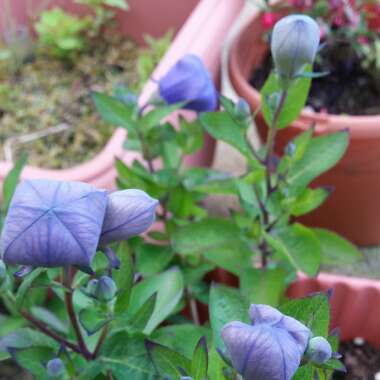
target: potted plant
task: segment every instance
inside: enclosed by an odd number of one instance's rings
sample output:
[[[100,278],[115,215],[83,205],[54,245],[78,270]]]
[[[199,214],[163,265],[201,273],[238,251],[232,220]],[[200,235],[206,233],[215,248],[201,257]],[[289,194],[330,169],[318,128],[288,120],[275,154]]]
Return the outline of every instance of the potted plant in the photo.
[[[307,224],[331,228],[358,244],[364,246],[377,245],[380,241],[380,215],[376,198],[380,188],[380,184],[377,180],[378,172],[379,117],[375,107],[364,105],[360,106],[356,99],[365,97],[368,92],[374,91],[371,97],[376,104],[377,79],[378,73],[373,54],[376,45],[378,12],[376,6],[359,5],[363,2],[338,2],[337,8],[330,1],[306,2],[278,2],[274,10],[254,10],[241,26],[240,31],[231,48],[229,60],[229,69],[230,79],[236,92],[247,100],[254,111],[258,111],[256,121],[261,138],[265,139],[267,129],[260,110],[261,99],[256,85],[252,85],[252,80],[257,83],[259,71],[267,71],[269,50],[266,37],[275,19],[296,9],[301,12],[312,13],[320,20],[322,38],[326,41],[326,46],[322,52],[322,57],[318,64],[319,69],[332,72],[332,76],[314,80],[309,104],[289,129],[280,132],[276,151],[281,155],[288,141],[297,134],[313,125],[317,136],[348,127],[351,136],[349,149],[340,163],[317,181],[315,185],[330,184],[335,188],[330,199],[321,208],[302,219]],[[360,95],[354,93],[358,86],[349,87],[357,80],[363,85]],[[335,61],[331,59],[334,49],[340,49],[342,56]],[[354,99],[358,108],[354,109],[350,105]],[[252,78],[256,71],[256,79]],[[327,96],[329,104],[325,104]]]
[[[82,164],[60,170],[46,169],[34,166],[27,166],[23,175],[27,178],[35,178],[39,177],[50,178],[61,178],[83,180],[104,187],[112,187],[116,175],[113,166],[115,155],[121,158],[123,154],[126,160],[132,160],[134,156],[123,151],[122,142],[125,137],[125,130],[117,129],[112,135],[104,148],[93,158]],[[155,36],[165,32],[170,26],[178,29],[197,2],[187,2],[181,5],[176,2],[172,4],[168,1],[155,5],[159,11],[170,8],[170,12],[165,12],[165,17],[160,18],[154,17],[154,23],[151,15],[157,14],[149,3],[139,1],[135,2],[129,2],[130,9],[127,13],[120,11],[117,18],[122,32],[136,39],[139,43],[143,42],[143,32],[149,33]],[[211,53],[207,47],[211,40],[198,39],[193,37],[195,27],[204,26],[204,15],[208,14],[215,4],[211,1],[204,1],[199,6],[188,24],[179,34],[167,56],[163,61],[159,70],[153,76],[162,75],[172,62],[187,51],[192,50],[200,55],[205,55],[206,64],[210,66],[214,75],[216,76],[218,67],[217,62],[217,49]],[[25,23],[27,18],[27,9],[22,2],[11,2],[11,11],[16,17],[18,25]],[[211,161],[213,153],[213,145],[210,140],[204,151],[189,159],[198,163],[207,164]],[[66,9],[82,14],[86,9],[82,7],[74,6],[70,3],[64,3]],[[4,161],[0,164],[2,179],[13,164]],[[219,5],[217,9],[221,16],[228,22],[234,16],[226,13],[224,8]],[[225,31],[213,27],[213,34],[209,37],[222,36]],[[143,94],[142,98],[147,97],[152,88],[149,84]]]

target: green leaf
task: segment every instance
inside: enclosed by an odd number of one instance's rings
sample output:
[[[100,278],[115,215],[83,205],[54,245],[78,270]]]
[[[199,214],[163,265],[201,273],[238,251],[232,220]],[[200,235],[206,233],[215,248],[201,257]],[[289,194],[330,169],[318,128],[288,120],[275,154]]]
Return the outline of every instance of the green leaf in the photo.
[[[321,245],[322,259],[322,263],[326,265],[347,264],[352,264],[358,261],[363,259],[362,253],[351,243],[334,232],[323,229],[316,228],[312,230],[316,235],[320,241]]]
[[[189,374],[191,370],[191,363],[189,359],[165,346],[147,340],[145,343],[154,364],[162,378],[180,379],[184,373]]]
[[[83,327],[86,332],[88,336],[90,336],[96,333],[104,327],[108,323],[112,320],[111,316],[105,313],[93,308],[83,309],[79,312],[78,318],[82,327]]]
[[[31,314],[38,319],[58,332],[62,333],[63,334],[67,334],[68,332],[68,327],[66,323],[65,323],[49,310],[43,307],[38,306],[34,306],[31,310]]]
[[[166,118],[175,111],[181,109],[187,102],[181,102],[176,104],[168,105],[164,105],[156,106],[155,108],[144,114],[140,121],[140,126],[146,131],[160,124]]]
[[[299,78],[291,82],[285,102],[277,121],[276,128],[281,129],[290,125],[293,121],[297,119],[300,113],[304,107],[309,93],[311,82],[311,78]],[[279,76],[275,73],[273,71],[265,83],[261,91],[262,103],[262,110],[266,123],[270,126],[272,123],[275,111],[277,107],[281,96],[282,88],[279,82]]]
[[[198,222],[194,222],[176,230],[172,237],[173,249],[180,254],[187,255],[196,254],[200,254],[210,250],[220,248],[229,243],[234,243],[242,237],[242,231],[232,222],[228,220],[219,218],[207,218]]]
[[[208,248],[204,250],[203,255],[207,260],[216,265],[238,276],[239,276],[241,272],[248,268],[252,268],[252,259],[253,253],[249,244],[237,238],[234,242],[230,241],[224,243],[224,244],[214,248]]]
[[[250,268],[241,273],[240,278],[240,286],[242,294],[252,303],[259,304],[267,304],[275,307],[279,305],[280,300],[284,293],[286,286],[286,272],[280,268],[264,268],[262,269]]]
[[[308,213],[319,207],[319,206],[323,204],[330,194],[330,191],[324,188],[313,189],[307,188],[304,191],[296,200],[292,205],[290,211],[292,215],[296,216],[300,216]]]
[[[203,326],[198,326],[188,323],[166,326],[160,328],[153,333],[152,340],[168,347],[188,358],[192,357],[194,351],[199,341],[203,336],[207,336],[207,341],[211,343],[211,332],[210,328]]]
[[[102,347],[98,361],[103,365],[103,370],[110,370],[116,380],[124,380],[128,379],[139,380],[157,380],[156,370],[154,368],[153,364],[144,344],[144,337],[140,335],[129,335],[125,332],[120,332],[110,336],[109,336]]]
[[[129,6],[126,0],[103,0],[104,3],[109,6],[117,8],[124,10],[128,10],[129,8]]]
[[[239,321],[249,323],[248,314],[249,306],[249,302],[241,295],[237,289],[219,285],[215,285],[211,287],[210,296],[210,321],[213,332],[214,340],[216,347],[219,348],[224,349],[225,346],[220,334],[223,327],[228,323],[232,321]]]
[[[287,180],[292,194],[297,194],[310,184],[311,181],[334,166],[343,156],[348,146],[349,140],[349,135],[346,130],[313,138],[307,147],[303,157],[301,160],[296,162],[291,168]]]
[[[277,232],[276,237],[265,233],[265,238],[270,246],[281,256],[289,261],[292,266],[297,270],[305,273],[310,276],[315,276],[318,272],[321,260],[321,249],[319,241],[313,232],[313,231],[299,224],[293,224],[293,225],[283,228]]]
[[[155,292],[141,307],[131,319],[128,324],[128,331],[133,332],[143,332],[146,326],[150,319],[155,308],[157,298],[157,294]]]
[[[44,347],[35,347],[19,350],[14,350],[12,354],[12,358],[23,368],[27,370],[34,375],[36,379],[43,380],[49,380],[46,369],[44,363],[48,362],[49,360],[54,358],[54,353],[51,349]]]
[[[227,380],[227,377],[225,375],[225,371],[226,365],[219,353],[218,353],[214,347],[212,347],[209,352],[209,362],[208,375],[210,380]]]
[[[206,380],[208,371],[208,357],[207,342],[205,337],[202,337],[199,341],[194,351],[191,364],[191,375],[194,380]]]
[[[130,306],[128,310],[128,315],[131,316],[137,312],[142,306],[153,294],[157,293],[157,299],[154,311],[143,333],[149,334],[174,311],[183,294],[184,287],[184,283],[182,274],[178,268],[172,268],[164,272],[144,280],[133,287],[131,295]]]
[[[17,291],[16,296],[16,306],[20,309],[25,299],[25,296],[32,286],[34,281],[42,274],[46,272],[46,269],[42,268],[39,268],[34,270],[29,274],[25,277],[24,277],[22,282]]]
[[[204,140],[204,135],[202,126],[198,119],[190,121],[187,120],[181,116],[179,118],[180,131],[177,134],[177,141],[179,145],[182,149],[184,154],[191,154],[197,151],[202,148]]]
[[[149,276],[159,272],[166,268],[174,256],[174,252],[170,246],[166,245],[140,244],[136,249],[136,270],[144,276]]]
[[[115,126],[125,128],[129,130],[134,130],[136,127],[136,123],[134,117],[135,110],[134,106],[127,106],[126,104],[115,98],[102,93],[94,92],[92,96],[96,107],[101,116],[103,120]]]
[[[59,345],[56,341],[40,332],[31,328],[21,328],[4,337],[0,341],[0,353],[6,352],[10,349],[23,349],[33,347],[46,347],[55,350],[59,350]]]
[[[309,380],[313,379],[313,373],[314,371],[312,365],[308,364],[307,365],[301,366],[297,371],[293,377],[292,380]]]
[[[131,253],[128,246],[127,242],[121,242],[118,247],[117,251],[117,255],[120,260],[120,268],[117,272],[115,270],[114,279],[118,289],[116,301],[115,306],[115,315],[118,316],[126,313],[127,311],[130,300],[133,282],[134,275],[132,257]]]
[[[15,190],[20,178],[21,173],[27,161],[28,156],[24,153],[17,161],[14,166],[9,172],[5,178],[3,184],[3,211],[5,215],[8,209]]]
[[[294,145],[295,149],[295,150],[292,156],[292,160],[295,162],[300,160],[302,159],[309,144],[313,136],[314,130],[314,128],[310,127],[305,132],[301,133],[294,138],[294,139],[289,143]]]
[[[321,336],[327,338],[329,326],[330,314],[328,295],[325,293],[320,293],[305,298],[293,300],[283,305],[279,308],[282,313],[291,316],[299,321],[309,328],[313,332],[314,336]]]
[[[245,130],[241,128],[227,112],[219,112],[212,112],[204,113],[200,115],[200,120],[202,124],[208,133],[213,137],[218,140],[226,142],[234,147],[243,154],[246,158],[252,159],[252,154],[249,146],[245,136]]]

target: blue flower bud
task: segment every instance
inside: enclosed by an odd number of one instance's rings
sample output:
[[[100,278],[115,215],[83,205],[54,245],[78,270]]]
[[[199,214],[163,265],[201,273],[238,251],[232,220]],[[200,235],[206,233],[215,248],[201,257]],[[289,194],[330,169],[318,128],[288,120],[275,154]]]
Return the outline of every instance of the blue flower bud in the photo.
[[[291,15],[283,18],[275,24],[273,31],[271,43],[271,49],[276,69],[280,76],[288,79],[292,79],[303,72],[306,64],[313,64],[319,46],[320,38],[320,33],[318,24],[310,17],[305,15]]]
[[[196,111],[196,112],[213,111],[217,108],[217,93],[212,78],[199,57],[195,55],[189,54],[179,60],[167,73],[159,82],[159,95],[169,104],[173,104],[186,101],[187,103],[183,108]]]
[[[115,296],[117,292],[117,287],[114,281],[110,277],[106,276],[102,276],[98,281],[95,294],[96,298],[100,301],[107,302],[111,301]]]
[[[235,114],[239,119],[244,120],[250,117],[251,117],[251,112],[250,107],[246,100],[243,98],[239,98],[239,99],[235,106]]]
[[[58,378],[63,377],[66,373],[66,369],[64,364],[61,359],[57,358],[50,360],[47,364],[47,368],[46,366],[48,376],[54,378]]]
[[[158,204],[157,200],[152,198],[144,192],[140,190],[129,189],[115,192],[109,195],[109,200],[103,225],[100,240],[100,246],[105,246],[113,242],[118,242],[140,234],[147,230],[155,220],[155,211]]]
[[[2,259],[8,264],[17,264],[35,267],[53,267],[73,265],[89,267],[96,252],[108,199],[106,192],[84,183],[78,182],[65,182],[46,180],[33,180],[20,183],[17,187],[5,220],[0,242]]]
[[[236,321],[226,324],[222,330],[221,334],[234,368],[242,375],[245,380],[290,380],[299,367],[303,355],[307,346],[311,333],[309,329],[301,323],[291,317],[284,315],[276,309],[266,305],[251,305],[249,313],[252,325]]]
[[[306,352],[306,357],[312,362],[318,364],[322,364],[329,360],[332,356],[332,349],[330,344],[325,338],[318,336],[310,339]]]

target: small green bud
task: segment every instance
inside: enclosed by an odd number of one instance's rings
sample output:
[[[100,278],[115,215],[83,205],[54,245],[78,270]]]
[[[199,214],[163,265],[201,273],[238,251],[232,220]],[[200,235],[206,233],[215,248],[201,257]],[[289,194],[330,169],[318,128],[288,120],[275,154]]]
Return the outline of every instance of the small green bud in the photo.
[[[86,293],[91,296],[95,297],[96,295],[96,291],[98,284],[98,279],[91,279],[88,283],[86,287]]]
[[[56,379],[63,377],[66,373],[66,369],[64,364],[61,359],[57,358],[54,358],[48,362],[46,367],[48,376]]]
[[[108,302],[112,300],[115,296],[117,291],[117,288],[115,282],[110,277],[106,276],[102,276],[98,281],[98,283],[96,289],[96,297],[99,301]]]
[[[329,360],[332,356],[332,349],[330,344],[325,338],[318,336],[310,339],[306,352],[306,356],[309,360],[311,362],[318,364],[322,364]]]

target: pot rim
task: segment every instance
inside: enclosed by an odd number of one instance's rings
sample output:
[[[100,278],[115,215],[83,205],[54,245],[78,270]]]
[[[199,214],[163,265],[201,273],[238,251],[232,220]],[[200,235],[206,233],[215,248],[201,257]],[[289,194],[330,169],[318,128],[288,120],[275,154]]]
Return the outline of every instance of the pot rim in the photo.
[[[380,138],[380,114],[371,116],[369,115],[356,116],[352,115],[340,115],[324,114],[310,110],[304,109],[298,119],[292,123],[291,127],[303,130],[309,129],[310,125],[315,123],[315,129],[317,133],[323,133],[337,131],[344,129],[348,129],[352,137],[360,139],[373,138]],[[229,71],[232,82],[235,88],[239,87],[244,98],[252,105],[254,109],[259,109],[261,102],[259,91],[250,84],[241,69],[241,60],[239,56],[239,49],[241,40],[250,30],[253,22],[257,21],[263,13],[258,11],[253,14],[242,28],[238,34],[232,45],[229,60]],[[252,44],[249,53],[245,52],[246,56],[252,56],[252,52],[257,45]]]

